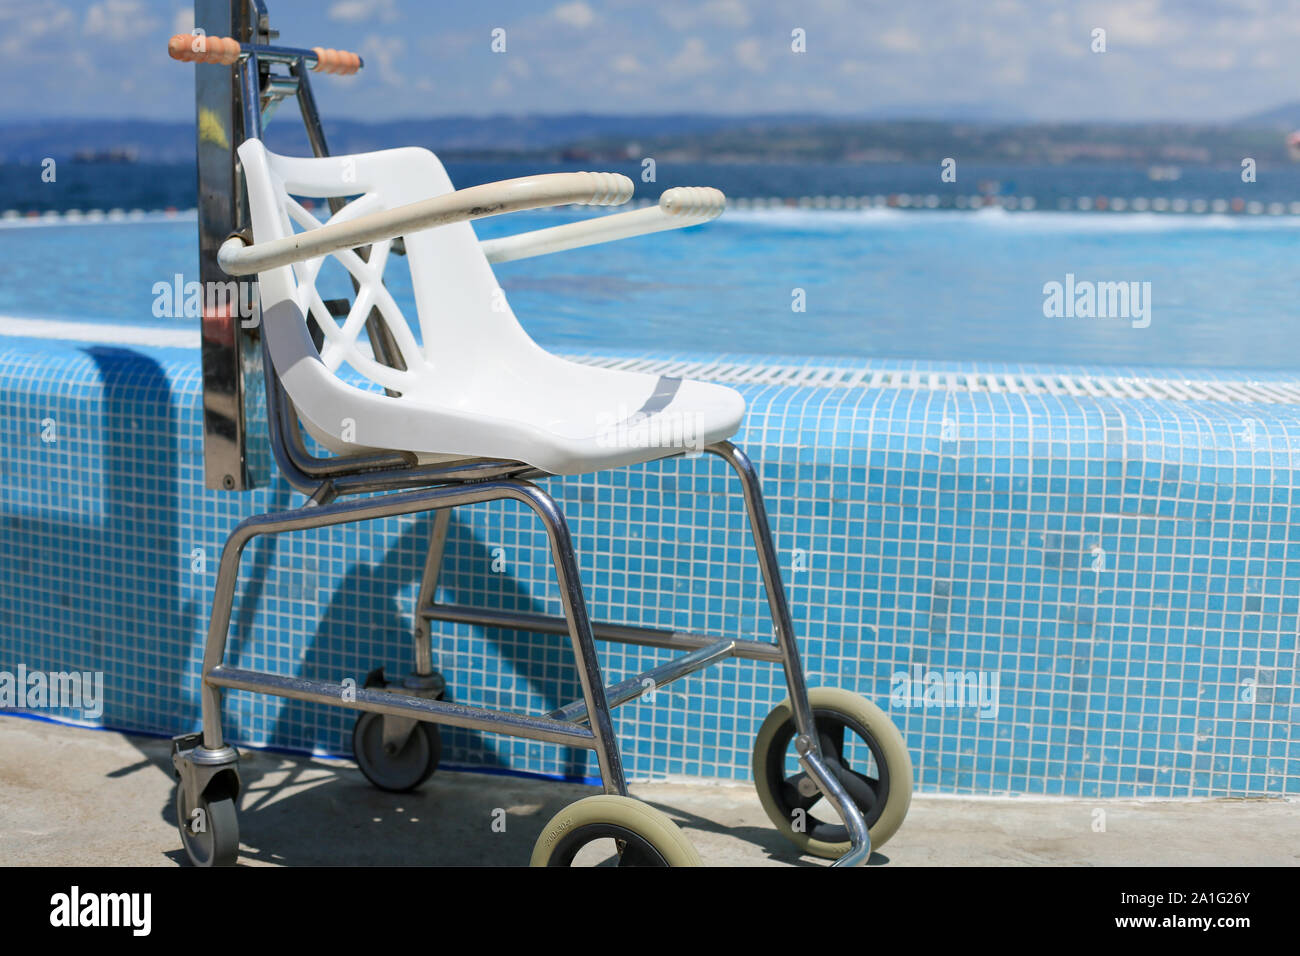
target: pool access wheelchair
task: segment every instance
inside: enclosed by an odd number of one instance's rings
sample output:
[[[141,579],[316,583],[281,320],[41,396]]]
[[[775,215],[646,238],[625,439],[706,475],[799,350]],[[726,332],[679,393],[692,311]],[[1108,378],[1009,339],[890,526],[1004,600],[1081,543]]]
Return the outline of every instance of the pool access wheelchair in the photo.
[[[196,865],[232,864],[238,856],[238,755],[221,730],[222,692],[239,689],[358,710],[353,736],[354,757],[367,779],[384,790],[406,792],[427,780],[440,760],[439,724],[595,750],[603,792],[565,807],[543,829],[531,857],[534,865],[570,865],[587,844],[613,838],[619,865],[698,865],[701,859],[669,816],[629,796],[610,709],[731,656],[781,665],[789,695],[761,725],[753,753],[753,774],[763,806],[775,825],[800,851],[858,865],[901,826],[912,792],[912,765],[899,731],[876,705],[843,689],[807,689],[755,467],[731,441],[745,410],[739,393],[719,385],[578,364],[547,353],[528,337],[501,294],[490,264],[706,221],[721,213],[725,199],[713,188],[669,188],[655,206],[480,243],[469,220],[513,211],[566,204],[617,205],[630,199],[634,185],[621,174],[580,172],[549,174],[455,190],[436,155],[418,147],[306,159],[275,155],[252,135],[237,148],[251,216],[251,234],[231,236],[219,250],[220,265],[230,276],[256,276],[260,293],[262,354],[272,449],[281,472],[309,498],[301,508],[248,518],[235,528],[223,549],[202,670],[202,732],[175,739],[176,809],[184,849]],[[681,433],[735,471],[751,528],[776,639],[769,643],[591,621],[568,528],[556,501],[533,479],[624,467],[692,452],[684,442],[665,446],[664,437]],[[241,553],[253,537],[432,511],[432,536],[418,592],[412,673],[391,682],[375,671],[362,687],[249,671],[223,663]],[[533,510],[547,532],[564,611],[563,618],[437,603],[436,590],[452,508],[503,498]],[[446,701],[433,661],[431,620],[568,635],[583,698],[539,717]],[[607,688],[595,650],[596,640],[674,648],[681,656]],[[383,284],[383,270],[399,247],[409,263],[419,337]],[[350,307],[324,302],[314,282],[331,254],[350,272],[356,294]],[[615,435],[656,434],[656,447],[611,438],[610,421],[621,415]],[[327,201],[332,214],[321,222],[295,196]],[[310,453],[303,430],[332,454]],[[627,428],[658,419],[658,430]],[[850,742],[862,759],[850,767]],[[376,314],[365,343],[359,334]]]

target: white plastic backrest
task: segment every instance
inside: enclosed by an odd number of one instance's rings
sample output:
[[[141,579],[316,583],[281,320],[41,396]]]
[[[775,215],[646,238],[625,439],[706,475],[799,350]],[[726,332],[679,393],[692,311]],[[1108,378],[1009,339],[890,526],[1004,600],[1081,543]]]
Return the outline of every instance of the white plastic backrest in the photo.
[[[325,257],[263,271],[258,277],[267,339],[275,367],[300,413],[334,435],[339,395],[321,396],[321,389],[354,389],[333,375],[345,363],[376,385],[406,395],[418,390],[431,374],[458,375],[471,366],[486,374],[503,372],[520,361],[534,361],[545,354],[527,336],[505,301],[470,224],[462,221],[403,236],[418,316],[419,342],[381,279],[390,260],[391,240],[373,244],[368,262],[349,249],[333,254],[357,281],[358,289],[351,311],[341,323],[331,316],[315,286]],[[412,147],[335,157],[299,158],[273,154],[254,138],[238,148],[247,185],[255,244],[292,235],[294,223],[309,229],[454,191],[440,160],[428,150]],[[372,307],[377,308],[400,351],[407,369],[397,370],[378,362],[358,340]],[[324,222],[291,197],[358,196]],[[325,335],[319,355],[311,341],[304,317],[310,312]]]

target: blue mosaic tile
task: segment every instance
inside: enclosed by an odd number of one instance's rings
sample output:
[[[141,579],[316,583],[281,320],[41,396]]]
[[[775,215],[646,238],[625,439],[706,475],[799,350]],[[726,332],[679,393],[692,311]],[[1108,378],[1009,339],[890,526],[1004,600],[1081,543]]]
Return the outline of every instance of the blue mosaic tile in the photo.
[[[740,386],[750,409],[738,441],[758,464],[811,684],[848,686],[885,706],[908,740],[920,791],[1105,797],[1294,795],[1300,791],[1300,710],[1294,695],[1300,588],[1300,409],[1282,404],[882,387]],[[281,479],[244,496],[203,489],[199,369],[193,352],[43,345],[0,349],[0,670],[100,671],[105,679],[104,727],[169,734],[197,728],[199,667],[221,543],[241,517],[302,502]],[[601,620],[764,639],[772,633],[733,475],[707,457],[543,483],[568,514],[592,613]],[[336,680],[408,668],[413,605],[431,520],[418,516],[255,541],[246,551],[227,659],[243,667]],[[681,774],[746,780],[756,726],[785,692],[777,668],[732,660],[614,712],[629,774],[642,778]],[[500,502],[454,512],[439,599],[548,614],[561,613],[544,533],[524,508]],[[539,714],[580,696],[565,637],[436,624],[436,659],[454,700]],[[352,717],[343,710],[234,692],[226,700],[226,732],[240,744],[346,754]],[[588,752],[444,728],[447,764],[590,777],[596,765]],[[671,656],[657,649],[600,645],[608,682],[630,676]],[[910,692],[915,672],[976,677],[974,703]],[[914,363],[826,360],[822,367],[920,368]],[[981,677],[991,706],[978,706]]]

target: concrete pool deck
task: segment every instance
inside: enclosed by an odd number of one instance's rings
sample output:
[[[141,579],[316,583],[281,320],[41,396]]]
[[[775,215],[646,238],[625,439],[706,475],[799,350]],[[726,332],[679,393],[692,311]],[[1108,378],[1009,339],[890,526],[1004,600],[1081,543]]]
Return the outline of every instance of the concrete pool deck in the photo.
[[[351,762],[245,750],[241,764],[245,787],[241,803],[241,863],[250,865],[500,865],[526,863],[540,827],[562,806],[594,791],[590,787],[542,780],[459,772],[439,772],[418,792],[397,796],[372,789]],[[872,865],[1297,865],[1300,861],[1300,814],[1293,799],[1163,801],[948,797],[917,794],[903,829],[871,860]],[[175,829],[168,741],[0,716],[0,865],[102,865],[169,866],[184,861]],[[750,785],[725,782],[634,783],[632,793],[670,814],[690,836],[707,865],[820,865],[823,861],[800,857],[770,826]],[[505,809],[505,833],[493,829],[496,809]],[[1103,811],[1105,832],[1093,830]]]

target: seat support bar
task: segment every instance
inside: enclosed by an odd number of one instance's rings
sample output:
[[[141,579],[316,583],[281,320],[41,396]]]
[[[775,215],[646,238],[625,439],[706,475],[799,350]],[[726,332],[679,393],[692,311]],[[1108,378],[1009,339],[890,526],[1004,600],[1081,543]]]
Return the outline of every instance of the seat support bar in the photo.
[[[433,603],[421,607],[420,618],[538,633],[567,634],[566,622],[562,618],[526,612],[505,611],[461,605]],[[592,622],[594,638],[601,641],[690,651],[713,646],[719,638],[700,634],[639,626]],[[745,640],[734,640],[731,656],[781,664],[783,659],[780,648],[776,644]]]
[[[270,694],[275,696],[339,706],[355,710],[426,721],[446,725],[592,749],[596,747],[595,737],[590,729],[575,721],[552,717],[536,717],[373,689],[346,686],[341,683],[312,680],[222,666],[207,674],[206,682],[216,687]]]
[[[606,697],[610,707],[616,707],[635,699],[711,665],[731,657],[735,646],[735,641],[720,641],[657,666],[638,675],[606,688]],[[552,720],[584,723],[589,718],[585,701],[577,700],[548,714]]]

